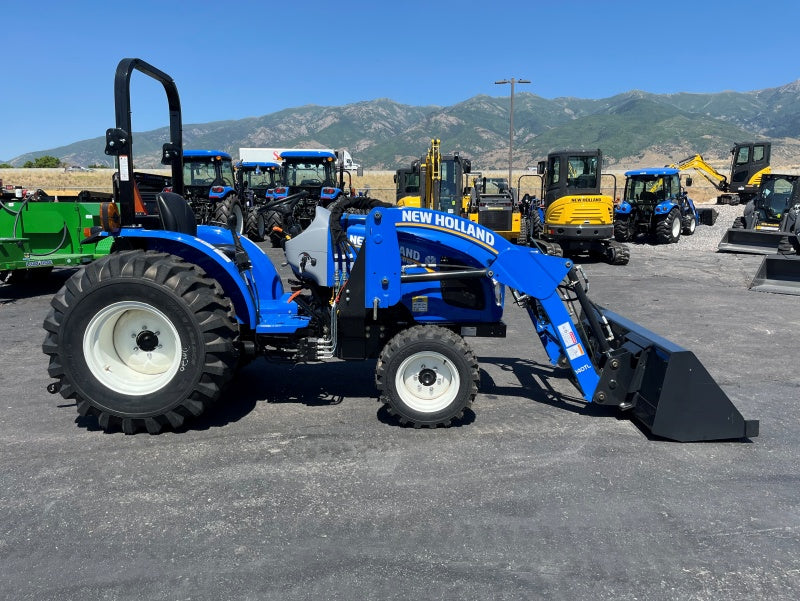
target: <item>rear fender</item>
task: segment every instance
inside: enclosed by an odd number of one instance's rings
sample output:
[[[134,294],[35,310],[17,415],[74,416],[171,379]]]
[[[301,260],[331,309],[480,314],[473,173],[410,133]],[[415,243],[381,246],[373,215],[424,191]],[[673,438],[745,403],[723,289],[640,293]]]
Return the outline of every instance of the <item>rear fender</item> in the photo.
[[[117,237],[118,241],[127,239],[138,242],[137,246],[150,250],[170,253],[202,268],[208,276],[217,281],[223,292],[233,303],[237,318],[244,324],[255,330],[258,319],[258,312],[249,288],[232,259],[221,249],[233,245],[233,241],[230,231],[223,228],[208,226],[197,226],[198,237],[175,232],[160,230],[148,230],[136,228],[123,228]],[[280,277],[272,263],[259,247],[243,236],[240,241],[250,257],[252,268],[253,280],[258,283],[258,298],[278,299],[283,295],[283,288]]]

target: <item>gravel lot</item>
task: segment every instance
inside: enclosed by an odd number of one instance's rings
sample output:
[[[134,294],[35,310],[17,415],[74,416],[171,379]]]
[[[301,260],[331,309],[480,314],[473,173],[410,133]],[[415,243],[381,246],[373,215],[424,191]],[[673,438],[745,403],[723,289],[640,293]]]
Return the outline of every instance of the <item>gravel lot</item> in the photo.
[[[797,412],[800,317],[797,297],[747,291],[747,284],[762,258],[712,252],[741,207],[719,207],[718,223],[666,247],[634,243],[627,267],[586,262],[592,299],[694,351],[745,417],[762,421],[760,436],[749,441],[682,444],[653,439],[625,417],[581,402],[573,386],[550,367],[525,313],[509,302],[507,339],[470,339],[481,364],[481,387],[473,412],[460,427],[432,430],[399,427],[375,402],[374,362],[287,366],[258,360],[246,367],[226,393],[220,408],[187,430],[157,436],[106,434],[77,417],[74,405],[48,393],[47,358],[41,353],[42,325],[51,297],[70,273],[57,271],[43,288],[0,285],[0,337],[4,342],[0,472],[0,600],[260,600],[511,599],[682,600],[761,599],[794,601],[800,597],[800,441]]]

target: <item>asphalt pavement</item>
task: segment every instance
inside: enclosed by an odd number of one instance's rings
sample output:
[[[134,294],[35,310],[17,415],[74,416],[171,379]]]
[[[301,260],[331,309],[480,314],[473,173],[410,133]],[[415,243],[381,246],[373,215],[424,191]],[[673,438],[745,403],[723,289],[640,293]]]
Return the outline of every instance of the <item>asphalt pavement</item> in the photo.
[[[379,406],[373,380],[374,361],[289,366],[259,359],[244,369],[225,394],[220,408],[185,430],[157,435],[106,434],[78,416],[73,404],[47,392],[47,357],[41,353],[42,325],[50,299],[70,272],[55,272],[46,285],[0,285],[0,339],[3,345],[0,481],[0,598],[11,600],[307,600],[434,599],[795,600],[800,598],[800,437],[798,431],[800,328],[800,298],[746,290],[761,257],[697,252],[635,253],[627,267],[585,262],[592,299],[693,351],[747,419],[760,419],[760,436],[747,441],[682,444],[655,439],[618,413],[583,403],[572,385],[551,368],[524,312],[508,302],[506,339],[469,339],[481,362],[481,389],[472,411],[458,427],[420,430],[398,426]]]

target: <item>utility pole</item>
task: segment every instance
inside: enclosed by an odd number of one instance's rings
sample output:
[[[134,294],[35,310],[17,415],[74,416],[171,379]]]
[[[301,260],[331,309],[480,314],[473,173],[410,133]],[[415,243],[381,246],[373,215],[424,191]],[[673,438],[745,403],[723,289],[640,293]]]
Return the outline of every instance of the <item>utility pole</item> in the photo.
[[[513,187],[512,176],[513,154],[513,145],[514,129],[513,120],[514,92],[515,84],[524,84],[531,83],[529,80],[512,78],[510,79],[505,79],[493,82],[496,84],[510,84],[510,117],[509,150],[508,183],[509,189]]]

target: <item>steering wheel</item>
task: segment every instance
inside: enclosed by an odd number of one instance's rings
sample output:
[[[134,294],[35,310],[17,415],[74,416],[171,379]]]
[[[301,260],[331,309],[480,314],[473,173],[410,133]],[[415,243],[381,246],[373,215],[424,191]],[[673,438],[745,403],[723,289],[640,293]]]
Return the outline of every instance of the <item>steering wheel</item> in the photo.
[[[269,201],[263,205],[258,210],[260,214],[268,211],[274,211],[286,215],[291,214],[296,204],[302,199],[308,197],[308,192],[303,191],[281,198]]]

